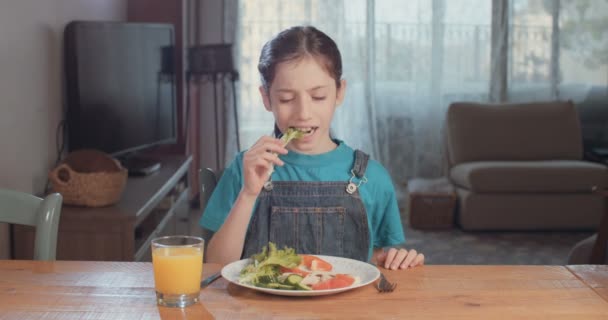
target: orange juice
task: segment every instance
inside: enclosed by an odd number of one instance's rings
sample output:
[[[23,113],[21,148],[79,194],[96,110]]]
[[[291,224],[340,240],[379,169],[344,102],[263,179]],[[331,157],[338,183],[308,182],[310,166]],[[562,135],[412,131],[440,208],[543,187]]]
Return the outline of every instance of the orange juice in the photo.
[[[152,250],[152,258],[153,264],[155,285],[156,291],[165,294],[174,294],[176,295],[198,293],[200,290],[200,284],[202,271],[203,255],[202,248],[194,247],[159,247]]]

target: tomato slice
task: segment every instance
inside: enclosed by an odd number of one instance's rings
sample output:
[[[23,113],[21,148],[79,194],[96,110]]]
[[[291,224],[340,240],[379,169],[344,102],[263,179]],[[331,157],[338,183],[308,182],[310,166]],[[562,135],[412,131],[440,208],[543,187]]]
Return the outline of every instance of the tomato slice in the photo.
[[[333,267],[330,263],[315,256],[309,255],[300,255],[302,259],[301,264],[302,265],[313,271],[331,271]]]
[[[347,287],[352,285],[356,281],[352,276],[345,274],[337,274],[334,278],[323,281],[316,284],[312,285],[312,290],[320,290],[337,289]]]
[[[301,275],[303,277],[305,277],[313,271],[331,271],[333,267],[330,263],[315,256],[311,255],[300,255],[301,259],[301,262],[299,266],[292,268],[280,267],[280,273],[293,273]]]

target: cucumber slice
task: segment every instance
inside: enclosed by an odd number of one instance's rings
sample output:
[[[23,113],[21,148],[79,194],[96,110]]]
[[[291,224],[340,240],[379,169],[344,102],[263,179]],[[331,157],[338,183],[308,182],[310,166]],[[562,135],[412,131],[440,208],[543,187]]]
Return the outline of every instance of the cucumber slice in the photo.
[[[294,286],[300,283],[303,279],[304,278],[300,275],[296,274],[291,274],[285,279],[285,283],[290,285],[294,285]]]

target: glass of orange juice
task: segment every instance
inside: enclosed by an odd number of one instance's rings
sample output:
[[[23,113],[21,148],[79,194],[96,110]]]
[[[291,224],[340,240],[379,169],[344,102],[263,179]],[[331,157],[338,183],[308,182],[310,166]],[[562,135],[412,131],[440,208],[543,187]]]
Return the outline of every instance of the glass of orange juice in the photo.
[[[167,236],[153,239],[151,244],[155,286],[158,305],[170,307],[185,307],[193,304],[199,301],[200,286],[203,264],[203,257],[204,241],[202,238],[189,236]]]

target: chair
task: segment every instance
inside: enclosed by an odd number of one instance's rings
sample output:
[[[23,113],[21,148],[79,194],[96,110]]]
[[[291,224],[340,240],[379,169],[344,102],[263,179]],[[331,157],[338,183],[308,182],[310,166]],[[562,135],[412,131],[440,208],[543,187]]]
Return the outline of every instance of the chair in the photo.
[[[577,112],[571,101],[494,105],[490,104],[456,103],[449,106],[446,121],[446,136],[449,179],[456,187],[459,200],[457,222],[464,230],[556,230],[597,229],[604,209],[603,197],[594,190],[604,190],[608,184],[608,169],[603,165],[582,160],[583,150],[580,125]]]
[[[597,233],[577,243],[569,253],[568,264],[608,264],[608,209],[604,214]],[[603,192],[604,196],[608,196],[608,192]]]
[[[200,209],[204,210],[211,195],[217,184],[218,180],[215,173],[212,169],[208,168],[204,168],[199,170],[199,182],[201,187],[200,190],[199,200],[200,202]]]
[[[199,174],[200,192],[199,198],[201,211],[204,211],[209,200],[217,184],[218,179],[215,173],[212,169],[208,168],[204,168],[199,170]],[[212,237],[214,233],[212,231],[202,228],[202,236],[205,240],[205,251],[209,241]],[[206,254],[205,257],[206,260]]]
[[[59,193],[50,194],[43,199],[30,194],[16,191],[0,189],[0,221],[7,223],[34,226],[36,229],[33,260],[55,260],[58,229],[62,202],[62,197]]]

